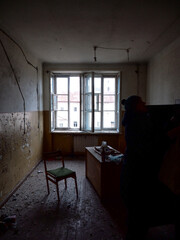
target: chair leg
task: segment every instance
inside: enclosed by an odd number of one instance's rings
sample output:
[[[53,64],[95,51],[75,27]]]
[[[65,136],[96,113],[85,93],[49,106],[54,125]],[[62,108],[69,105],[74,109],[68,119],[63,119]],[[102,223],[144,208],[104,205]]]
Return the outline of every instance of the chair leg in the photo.
[[[46,177],[46,181],[47,185],[48,195],[50,193],[49,186],[49,184],[47,176]]]
[[[65,189],[67,189],[67,181],[68,180],[64,179],[65,183]]]
[[[77,182],[76,173],[74,179],[75,180],[75,184],[77,197],[78,197],[78,191]]]
[[[57,192],[58,202],[60,201],[59,192],[58,182],[56,182],[56,188]]]

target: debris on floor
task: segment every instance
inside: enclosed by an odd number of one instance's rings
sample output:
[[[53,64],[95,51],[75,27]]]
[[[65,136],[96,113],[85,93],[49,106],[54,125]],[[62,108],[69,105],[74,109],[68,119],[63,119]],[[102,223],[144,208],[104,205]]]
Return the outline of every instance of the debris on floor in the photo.
[[[3,240],[40,240],[38,239],[52,240],[52,238],[60,240],[122,240],[126,224],[124,221],[124,216],[118,199],[114,199],[113,203],[108,205],[102,204],[99,197],[85,175],[85,161],[80,159],[72,160],[66,159],[66,167],[75,170],[77,173],[78,178],[77,178],[79,194],[79,198],[76,198],[75,192],[74,181],[72,178],[67,181],[67,188],[66,190],[63,180],[59,185],[60,203],[58,203],[56,189],[50,181],[50,195],[47,191],[46,179],[44,173],[44,165],[43,160],[38,166],[9,199],[6,203],[0,210],[0,239]],[[152,229],[147,239],[160,240],[174,240],[174,230],[173,226],[165,226],[164,228],[160,227],[156,229]],[[57,168],[58,161],[50,161],[50,168]],[[38,173],[38,171],[42,171],[43,173]]]
[[[17,228],[16,215],[9,216],[3,215],[0,218],[0,233],[4,233],[9,229],[13,230],[15,233],[17,230]]]

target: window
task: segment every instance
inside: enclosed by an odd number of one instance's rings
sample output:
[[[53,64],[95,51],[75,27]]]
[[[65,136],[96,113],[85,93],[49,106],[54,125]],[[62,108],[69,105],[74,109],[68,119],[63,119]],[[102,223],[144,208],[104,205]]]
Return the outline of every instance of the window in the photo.
[[[77,121],[74,121],[74,127],[77,127],[78,126]]]
[[[107,73],[95,73],[91,73],[83,74],[52,74],[51,79],[51,131],[55,130],[84,131],[96,132],[111,131],[118,131],[119,127],[119,105],[120,83],[120,79],[118,73],[105,74]]]
[[[51,78],[51,110],[52,112],[51,117],[54,119],[50,121],[54,125],[53,128],[56,129],[68,129],[79,128],[80,126],[80,119],[79,121],[80,113],[80,76],[56,76]],[[74,122],[78,122],[75,125]]]

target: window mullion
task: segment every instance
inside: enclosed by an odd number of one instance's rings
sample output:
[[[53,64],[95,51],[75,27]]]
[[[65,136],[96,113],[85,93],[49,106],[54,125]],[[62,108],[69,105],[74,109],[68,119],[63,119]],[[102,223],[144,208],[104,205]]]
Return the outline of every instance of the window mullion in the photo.
[[[92,72],[92,94],[91,92],[92,96],[92,129],[91,129],[93,133],[94,131],[94,72]]]
[[[70,78],[68,75],[68,128],[70,128]]]
[[[54,113],[54,117],[55,121],[54,119],[55,123],[55,129],[57,126],[57,111],[54,107],[55,106],[54,99],[54,95],[53,97],[53,106]],[[55,76],[54,90],[54,93],[57,94],[57,80]]]
[[[80,108],[79,117],[80,122],[79,125],[80,123],[79,127],[81,131],[82,129],[82,107],[83,109],[82,103],[83,105],[82,98],[82,76],[80,73],[80,92],[79,90],[80,94],[80,106],[79,106]]]
[[[103,75],[101,78],[101,131],[103,128],[103,110],[104,112],[103,103],[103,94],[104,96],[103,92],[104,86]]]
[[[50,91],[49,100],[50,106],[49,104],[50,110],[50,128],[52,132],[55,128],[55,121],[54,106],[54,94],[55,88],[54,90],[55,86],[54,85],[55,81],[55,77],[52,73],[50,74],[49,75],[49,80],[50,78],[49,85]]]
[[[118,119],[117,120],[117,130],[120,131],[121,131],[121,116],[122,110],[121,106],[120,101],[122,94],[122,88],[121,83],[122,85],[121,76],[121,72],[119,72],[117,78],[117,87],[118,85],[117,90],[118,88],[117,96],[117,100],[118,104],[117,109],[118,111],[117,115]]]
[[[116,75],[115,82],[115,127],[117,130],[117,124],[118,120],[117,122],[118,117],[117,119],[117,113],[118,109],[117,106],[118,92],[117,78],[117,77]]]
[[[85,130],[85,87],[86,83],[85,82],[85,77],[83,73],[83,130]]]
[[[58,112],[54,111],[54,117],[55,121],[54,119],[55,123],[55,128],[57,128],[57,115],[56,117],[57,114],[56,113]]]

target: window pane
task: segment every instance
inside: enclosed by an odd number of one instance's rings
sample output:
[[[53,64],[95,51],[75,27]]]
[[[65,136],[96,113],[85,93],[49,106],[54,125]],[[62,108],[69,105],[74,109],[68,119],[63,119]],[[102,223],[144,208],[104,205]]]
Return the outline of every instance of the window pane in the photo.
[[[68,78],[66,77],[57,77],[56,80],[56,84],[57,82],[56,87],[57,87],[56,92],[58,94],[68,94]]]
[[[99,110],[100,112],[102,108],[101,107],[102,103],[101,100],[101,94],[99,94]]]
[[[103,124],[103,128],[115,128],[115,112],[114,111],[112,112],[105,111],[104,113],[103,111],[103,121],[104,119]]]
[[[68,95],[59,95],[57,96],[58,98],[58,102],[68,102]]]
[[[111,95],[107,96],[109,95],[107,95],[103,97],[103,104],[104,110],[115,110],[115,96]]]
[[[94,97],[94,110],[96,111],[100,111],[101,109],[101,94],[95,94]]]
[[[73,77],[70,77],[70,101],[73,102],[79,102],[80,100],[80,78],[79,76],[75,77],[77,76]]]
[[[93,92],[92,91],[92,77],[90,75],[86,75],[85,78],[85,93]]]
[[[57,108],[57,96],[56,95],[52,95],[52,110],[56,110]]]
[[[97,93],[101,93],[101,78],[99,77],[95,77],[94,80],[94,92]]]
[[[110,78],[109,76],[108,78],[104,78],[104,94],[115,94],[115,78],[113,77]]]
[[[101,113],[99,112],[95,112],[94,117],[95,117],[94,122],[95,129],[100,129],[101,127]]]
[[[92,109],[92,95],[91,94],[87,94],[86,96],[85,94],[85,111],[91,111]]]
[[[68,108],[68,103],[66,102],[58,102],[57,106],[57,110],[63,110],[61,111],[66,110],[67,112]]]
[[[115,110],[115,104],[113,103],[104,103],[103,108],[104,106],[104,110]]]
[[[80,116],[80,112],[78,111],[80,111],[80,107],[79,103],[70,103],[70,128],[79,128],[80,126],[80,118],[79,120]]]
[[[68,110],[68,96],[66,95],[54,95],[53,98],[54,110]]]
[[[54,77],[51,77],[50,81],[50,85],[51,93],[54,93]]]
[[[68,110],[68,96],[66,95],[59,95],[57,98],[58,102],[57,100],[57,105],[56,108],[57,106],[56,110]]]
[[[53,101],[54,95],[51,95],[51,111],[55,110],[54,109],[54,105]]]
[[[90,112],[85,112],[85,129],[87,130],[91,130],[92,122],[92,113]]]
[[[68,112],[66,111],[57,111],[56,114],[56,127],[61,128],[67,128],[68,126]]]

